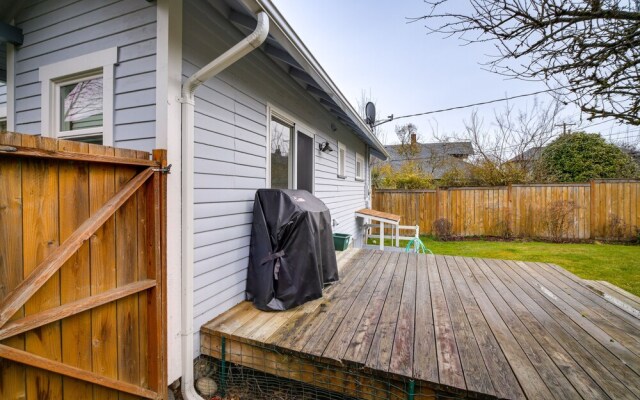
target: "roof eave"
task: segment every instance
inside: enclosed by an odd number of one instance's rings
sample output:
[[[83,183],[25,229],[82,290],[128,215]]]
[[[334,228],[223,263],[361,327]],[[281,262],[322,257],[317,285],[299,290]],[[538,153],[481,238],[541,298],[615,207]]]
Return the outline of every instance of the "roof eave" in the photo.
[[[365,141],[371,148],[373,155],[383,160],[388,159],[389,155],[384,146],[374,134],[371,129],[363,120],[321,66],[294,31],[273,3],[269,0],[239,0],[254,13],[261,10],[266,12],[273,22],[270,26],[270,33],[289,53],[302,67],[315,80],[337,105],[349,118],[367,140]]]

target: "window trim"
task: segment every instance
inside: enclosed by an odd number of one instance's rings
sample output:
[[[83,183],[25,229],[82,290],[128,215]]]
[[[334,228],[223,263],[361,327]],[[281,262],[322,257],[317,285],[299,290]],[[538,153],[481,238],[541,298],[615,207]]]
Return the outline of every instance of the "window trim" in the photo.
[[[355,154],[355,179],[359,181],[364,181],[365,171],[364,173],[365,168],[364,159],[363,155],[357,152]],[[361,175],[358,175],[358,162],[362,163],[361,164]]]
[[[60,86],[75,81],[101,75],[103,80],[103,110],[102,143],[106,146],[113,146],[114,112],[114,68],[117,63],[118,51],[117,46],[107,49],[43,66],[39,68],[39,79],[41,83],[42,96],[41,113],[41,135],[56,138],[70,138],[96,135],[99,131],[92,128],[75,131],[61,131],[59,123],[59,113],[57,108]],[[77,132],[69,134],[65,132]]]
[[[346,179],[347,177],[346,163],[347,163],[348,152],[347,148],[345,144],[339,141],[337,143],[338,150],[337,151],[337,177],[341,179]],[[340,151],[344,149],[344,161],[342,164],[340,161]]]
[[[266,146],[265,144],[266,160],[266,177],[265,188],[271,188],[271,123],[274,117],[284,123],[292,127],[292,136],[290,146],[290,156],[289,160],[290,166],[289,177],[292,189],[297,189],[297,164],[295,161],[297,157],[298,149],[297,133],[299,132],[313,139],[314,147],[316,144],[316,133],[305,124],[301,123],[299,119],[268,103],[266,113],[267,119]],[[312,184],[313,189],[312,194],[315,192],[316,174],[315,168],[316,164],[316,151],[314,151],[312,157],[313,157]]]

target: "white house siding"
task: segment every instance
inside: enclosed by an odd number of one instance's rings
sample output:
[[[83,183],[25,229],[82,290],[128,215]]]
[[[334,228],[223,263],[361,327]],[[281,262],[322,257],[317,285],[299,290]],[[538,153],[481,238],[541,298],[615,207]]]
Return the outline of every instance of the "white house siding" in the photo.
[[[49,0],[45,1],[34,1],[20,12],[15,21],[15,25],[23,30],[24,42],[15,52],[15,110],[16,132],[39,134],[41,129],[41,86],[38,80],[38,70],[42,66],[118,46],[118,64],[115,68],[114,97],[114,144],[119,147],[150,150],[155,146],[155,94],[156,12],[155,3],[144,0]]]
[[[265,187],[266,181],[267,105],[271,105],[297,119],[314,132],[316,146],[327,139],[337,150],[337,138],[349,148],[346,168],[348,179],[337,179],[337,151],[327,154],[316,151],[315,178],[315,194],[329,206],[333,216],[339,223],[335,231],[355,234],[356,229],[353,211],[365,205],[364,182],[355,181],[355,150],[365,156],[365,145],[336,120],[314,99],[258,49],[200,87],[196,93],[195,168],[195,259],[194,328],[197,333],[201,325],[244,299],[253,203],[256,189]],[[229,21],[203,0],[187,0],[184,5],[183,74],[185,78],[238,42],[243,36]],[[336,132],[330,132],[331,121],[339,128]],[[199,355],[199,340],[195,339],[194,345]]]

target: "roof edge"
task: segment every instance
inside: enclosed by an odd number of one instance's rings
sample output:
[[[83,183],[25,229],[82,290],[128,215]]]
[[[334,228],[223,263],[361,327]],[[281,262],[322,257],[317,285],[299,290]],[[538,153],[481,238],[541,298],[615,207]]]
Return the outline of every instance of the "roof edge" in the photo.
[[[391,157],[384,146],[371,130],[325,71],[274,4],[269,0],[239,0],[243,3],[251,10],[255,12],[259,9],[266,12],[273,21],[271,33],[274,37],[284,39],[288,43],[279,43],[286,47],[291,47],[301,59],[306,70],[323,88],[327,93],[365,135],[368,138],[376,156],[383,159]],[[277,33],[273,31],[273,28],[277,29]]]

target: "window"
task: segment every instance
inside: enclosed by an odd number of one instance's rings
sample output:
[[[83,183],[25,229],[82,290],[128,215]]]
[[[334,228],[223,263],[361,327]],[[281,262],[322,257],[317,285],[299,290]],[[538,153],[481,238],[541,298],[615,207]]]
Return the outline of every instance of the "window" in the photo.
[[[39,71],[42,88],[42,135],[97,144],[113,145],[113,87],[114,83],[113,74],[114,65],[117,61],[117,48],[112,48],[84,56],[41,67]]]
[[[310,131],[283,113],[270,111],[269,130],[269,157],[268,164],[269,168],[268,179],[269,187],[273,188],[306,190],[313,193],[314,179],[314,138]]]
[[[360,180],[364,180],[364,170],[365,166],[364,163],[364,159],[362,155],[358,153],[356,153],[356,173],[355,175],[356,179]]]
[[[342,178],[346,178],[346,159],[347,155],[346,146],[338,141],[338,155],[337,153],[338,161],[338,174],[337,172],[338,177]]]
[[[292,166],[290,154],[290,146],[292,139],[293,126],[288,124],[272,115],[270,126],[270,156],[271,178],[270,187],[273,188],[287,189],[292,187]]]

